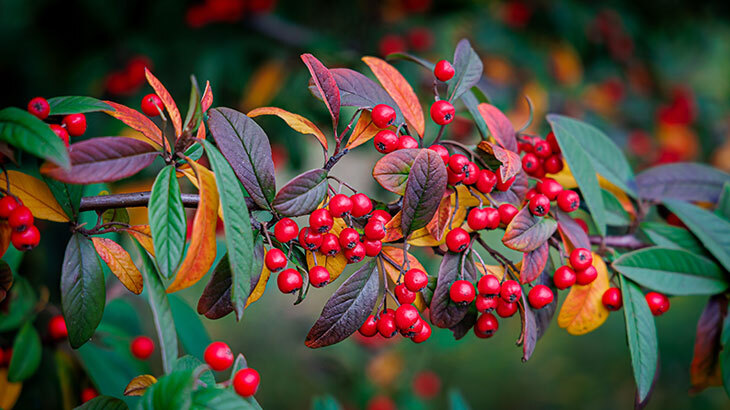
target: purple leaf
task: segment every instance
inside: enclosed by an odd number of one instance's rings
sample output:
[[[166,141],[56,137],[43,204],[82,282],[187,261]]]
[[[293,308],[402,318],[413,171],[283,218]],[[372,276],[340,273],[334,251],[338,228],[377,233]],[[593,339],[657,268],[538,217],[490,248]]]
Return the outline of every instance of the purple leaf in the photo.
[[[720,352],[723,348],[721,341],[724,320],[727,315],[728,301],[726,296],[719,294],[710,297],[698,321],[697,326],[693,357],[690,368],[690,382],[691,386],[690,393],[698,393],[710,386],[717,385],[721,380],[715,376],[719,374],[720,358]]]
[[[323,169],[314,169],[301,174],[293,179],[283,187],[277,194],[273,202],[273,206],[276,211],[282,215],[287,216],[296,216],[309,214],[316,209],[325,198],[327,193],[327,171]]]
[[[336,82],[331,72],[316,58],[312,55],[307,53],[300,56],[307,67],[320,94],[326,96],[323,100],[331,115],[333,122],[333,128],[337,133],[337,126],[339,121],[339,117],[341,101],[340,93]]]
[[[458,43],[454,53],[453,63],[455,71],[455,77],[449,81],[449,100],[452,101],[458,98],[463,94],[468,91],[479,82],[483,72],[483,64],[480,58],[473,49],[467,39],[462,39]]]
[[[384,156],[378,160],[373,168],[372,174],[375,180],[385,189],[396,194],[401,195],[405,194],[406,185],[412,165],[421,151],[420,149],[400,149]]]
[[[509,203],[519,208],[520,207],[528,189],[528,181],[527,174],[523,171],[517,172],[517,174],[514,182],[508,191],[493,190],[491,194],[492,198],[499,204],[505,203]]]
[[[549,246],[547,242],[544,243],[534,250],[523,254],[522,264],[520,274],[520,282],[523,284],[531,282],[538,278],[543,271],[547,263],[549,256]]]
[[[442,328],[451,328],[455,326],[464,319],[469,309],[469,305],[460,305],[453,302],[450,297],[449,292],[451,286],[456,280],[461,279],[461,273],[464,272],[464,279],[474,282],[479,274],[472,258],[467,256],[463,253],[456,253],[448,252],[443,257],[439,270],[437,282],[430,304],[430,321],[436,326]]]
[[[643,199],[658,201],[665,199],[675,199],[691,201],[702,201],[716,203],[722,191],[724,184],[730,181],[730,175],[707,165],[696,163],[674,163],[654,167],[646,170],[635,176],[639,196]]]
[[[568,239],[573,246],[577,248],[583,248],[590,249],[590,242],[588,236],[580,225],[568,214],[558,209],[555,214],[558,222],[558,228],[563,236]]]
[[[514,127],[504,113],[503,113],[496,107],[490,104],[485,103],[481,103],[478,107],[479,112],[486,123],[490,133],[499,145],[508,150],[513,152],[517,152],[517,142]]]
[[[522,361],[525,362],[529,359],[534,351],[538,337],[537,325],[534,314],[529,305],[525,292],[522,292],[522,297],[518,302],[518,306],[521,319],[521,333],[517,343],[523,347],[523,354]]]
[[[528,207],[523,207],[510,223],[507,227],[501,242],[511,249],[523,252],[529,252],[534,250],[543,245],[553,234],[557,228],[557,222],[551,218],[547,217],[540,217],[532,215]]]
[[[409,173],[405,189],[403,200],[401,225],[404,237],[408,237],[411,232],[426,226],[436,212],[446,189],[447,179],[446,169],[442,160],[436,152],[428,149],[422,149],[415,159]]]
[[[463,319],[458,323],[450,328],[454,336],[455,340],[459,340],[468,334],[469,330],[474,326],[477,320],[477,314],[476,310],[469,310]]]

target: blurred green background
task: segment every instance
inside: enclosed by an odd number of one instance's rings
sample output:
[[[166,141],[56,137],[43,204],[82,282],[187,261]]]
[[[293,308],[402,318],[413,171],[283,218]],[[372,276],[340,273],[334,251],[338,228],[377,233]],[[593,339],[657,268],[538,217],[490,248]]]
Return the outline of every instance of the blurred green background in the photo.
[[[24,106],[32,96],[89,95],[138,107],[141,97],[151,91],[139,77],[140,66],[149,65],[185,111],[191,73],[201,85],[210,80],[216,105],[246,110],[270,104],[309,117],[326,130],[329,120],[325,108],[307,91],[308,74],[298,55],[310,51],[329,67],[350,67],[371,75],[359,57],[404,50],[432,60],[451,58],[456,41],[466,36],[484,60],[485,77],[481,85],[495,104],[507,112],[517,127],[528,119],[524,95],[533,101],[536,117],[529,131],[545,134],[544,113],[561,112],[583,118],[604,130],[626,150],[637,169],[661,162],[696,159],[730,171],[729,109],[730,103],[730,5],[721,1],[617,1],[587,4],[576,1],[465,1],[403,0],[335,2],[317,1],[229,0],[99,2],[94,0],[45,1],[35,0],[1,0],[0,5],[0,77],[3,81],[0,106]],[[514,345],[519,320],[502,321],[496,337],[483,341],[470,334],[458,343],[447,330],[437,329],[430,341],[418,346],[406,340],[383,347],[364,347],[351,339],[333,347],[310,351],[302,341],[334,286],[314,292],[298,307],[271,285],[261,300],[247,309],[244,321],[201,319],[212,340],[227,340],[235,352],[242,352],[263,377],[257,398],[264,408],[308,408],[313,397],[330,394],[349,408],[363,408],[377,395],[389,396],[402,409],[446,408],[449,389],[458,390],[473,408],[627,408],[633,404],[634,386],[621,314],[612,314],[606,324],[591,334],[574,338],[553,323],[528,363],[520,363],[521,350]],[[722,389],[714,388],[689,396],[689,372],[696,321],[706,300],[698,297],[672,298],[672,311],[657,319],[662,369],[649,409],[727,408],[730,402]],[[314,140],[291,131],[276,118],[258,120],[272,140],[280,187],[293,174],[321,163],[321,154]],[[66,226],[46,224],[42,245],[25,257],[19,272],[34,285],[48,287],[51,303],[58,304],[58,278],[67,231]],[[109,279],[110,296],[120,297],[107,308],[106,330],[124,343],[130,334],[153,334],[144,300],[119,291],[115,280]],[[64,367],[49,349],[48,372],[26,383],[17,408],[61,408],[56,377]],[[368,176],[376,153],[368,143],[333,170],[366,192],[388,200]],[[407,62],[394,62],[426,102],[431,84],[430,74]],[[415,394],[412,385],[415,376],[425,370],[436,371],[441,386],[432,400]],[[138,178],[109,186],[91,186],[86,194],[149,189],[153,169]],[[89,137],[124,132],[122,124],[101,114],[89,115]],[[451,137],[472,143],[478,138],[466,115],[448,128]],[[205,281],[180,295],[194,310]],[[72,389],[80,389],[91,381],[80,368],[72,369]],[[179,326],[189,326],[188,334],[196,335],[195,319],[185,318]],[[132,305],[137,311],[139,325],[123,314]],[[101,370],[115,374],[117,362],[105,361]],[[113,386],[97,386],[103,393],[119,395]],[[436,260],[425,259],[429,273],[436,273]],[[132,219],[143,221],[144,213],[132,213]],[[157,354],[151,370],[160,373]],[[177,315],[192,312],[182,306]],[[184,349],[200,357],[195,347]],[[127,319],[115,321],[114,312]]]

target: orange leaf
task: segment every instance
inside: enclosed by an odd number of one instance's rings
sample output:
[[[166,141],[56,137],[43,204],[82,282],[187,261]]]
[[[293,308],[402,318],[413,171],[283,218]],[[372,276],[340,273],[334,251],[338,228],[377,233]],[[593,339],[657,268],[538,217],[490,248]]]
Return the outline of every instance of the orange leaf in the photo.
[[[4,255],[8,248],[11,241],[12,228],[10,226],[7,220],[2,220],[0,223],[0,258]]]
[[[478,144],[478,148],[486,152],[494,155],[502,164],[500,169],[502,180],[507,180],[518,174],[522,168],[521,159],[519,155],[512,151],[505,149],[494,143],[483,141]]]
[[[135,225],[128,228],[123,229],[138,241],[138,242],[150,255],[154,256],[154,248],[149,225]]]
[[[140,396],[144,395],[147,388],[151,386],[157,382],[157,379],[153,376],[148,374],[144,374],[135,377],[131,380],[125,388],[123,394],[126,396]]]
[[[22,382],[9,382],[7,378],[8,374],[8,369],[3,367],[0,371],[0,408],[5,409],[12,409],[14,406],[21,392],[23,384]]]
[[[213,264],[216,256],[216,235],[217,213],[219,202],[214,173],[196,162],[188,159],[188,164],[196,171],[199,188],[200,201],[193,221],[192,232],[192,238],[185,257],[176,275],[174,282],[168,287],[167,292],[172,293],[186,288],[196,283],[206,274]]]
[[[450,195],[446,195],[442,200],[437,211],[431,221],[425,226],[435,239],[440,240],[443,238],[454,210],[451,204],[451,200]]]
[[[420,136],[424,136],[425,124],[423,110],[415,93],[410,85],[400,73],[391,65],[385,61],[379,58],[366,56],[361,59],[368,65],[384,88],[397,104],[406,120],[411,126],[416,133]]]
[[[285,83],[287,73],[285,72],[286,67],[280,60],[270,60],[258,66],[258,67],[249,78],[240,105],[242,111],[250,110],[255,107],[264,106],[270,103],[280,90]]]
[[[328,149],[327,139],[323,133],[316,125],[306,118],[300,115],[292,113],[277,107],[261,107],[250,111],[247,115],[252,118],[262,115],[274,115],[284,120],[290,128],[302,134],[309,134],[314,135],[323,147],[325,151]]]
[[[395,262],[399,266],[395,266],[385,259],[383,265],[388,276],[394,284],[398,284],[400,273],[405,260],[403,256],[403,249],[399,247],[387,246],[382,248],[383,254],[387,256]],[[411,253],[406,253],[411,269],[419,269],[425,272],[427,271],[420,262]],[[412,303],[419,311],[423,311],[426,308],[425,301],[421,292],[416,292],[416,300]],[[403,269],[407,269],[406,265]]]
[[[247,299],[246,303],[244,308],[248,308],[249,305],[255,302],[260,299],[264,292],[266,288],[267,283],[271,275],[271,273],[264,264],[259,280]]]
[[[110,101],[103,101],[107,104],[113,107],[114,111],[103,111],[107,114],[119,120],[131,128],[141,133],[146,137],[144,140],[154,146],[155,148],[160,149],[164,144],[161,130],[156,126],[154,122],[140,112],[120,104]]]
[[[206,86],[203,95],[201,99],[201,107],[203,112],[207,111],[212,104],[213,100],[213,96],[209,81],[206,81]],[[199,139],[205,139],[206,132],[205,129],[205,123],[206,122],[202,121],[198,129],[196,137]]]
[[[110,239],[98,237],[93,237],[92,241],[97,252],[101,258],[106,263],[110,270],[120,281],[127,289],[136,294],[140,294],[143,289],[143,279],[141,273],[134,264],[129,254],[118,244]]]
[[[162,83],[145,67],[145,74],[147,81],[161,100],[166,109],[175,129],[175,134],[178,138],[182,132],[182,120],[181,115],[172,97]]]
[[[402,214],[400,210],[385,225],[386,231],[386,235],[383,239],[382,242],[386,243],[395,241],[403,238],[403,235],[401,225],[401,220]]]
[[[370,111],[363,110],[361,113],[357,123],[350,136],[345,148],[352,149],[365,143],[372,139],[380,130],[372,121]]]
[[[594,253],[593,256],[593,265],[596,269],[598,273],[597,277],[591,284],[583,286],[579,285],[574,285],[563,303],[558,319],[559,326],[566,329],[570,334],[577,335],[585,334],[594,330],[599,327],[606,321],[609,311],[603,306],[602,299],[603,293],[610,287],[607,268],[604,262],[600,256]]]
[[[31,211],[35,218],[48,220],[56,222],[67,222],[70,220],[51,192],[46,183],[39,179],[29,175],[16,171],[11,170],[4,174],[0,174],[0,186],[6,187],[6,174],[10,182],[10,191],[20,199]]]

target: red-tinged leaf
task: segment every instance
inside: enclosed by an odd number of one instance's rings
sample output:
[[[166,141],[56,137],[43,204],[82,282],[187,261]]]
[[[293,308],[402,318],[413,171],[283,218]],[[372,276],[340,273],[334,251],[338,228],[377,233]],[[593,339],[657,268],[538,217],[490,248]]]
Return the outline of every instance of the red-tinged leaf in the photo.
[[[487,125],[490,133],[495,140],[500,146],[509,151],[516,152],[518,147],[514,127],[504,113],[503,113],[496,107],[487,103],[481,103],[478,107],[479,112]]]
[[[213,173],[201,165],[193,161],[187,161],[196,172],[198,181],[200,200],[193,222],[191,240],[187,253],[177,273],[174,281],[167,289],[168,293],[179,291],[195,284],[208,272],[214,262],[216,254],[216,235],[217,213],[219,201],[215,179]]]
[[[398,106],[389,94],[378,84],[364,75],[354,70],[343,68],[329,69],[335,79],[340,92],[342,106],[350,106],[367,109],[371,110],[376,104],[385,104],[392,107],[396,112],[396,116],[395,125],[397,126],[404,123],[403,115]],[[314,95],[321,99],[321,97],[315,85],[311,84],[310,89]]]
[[[536,249],[532,251],[524,253],[522,263],[520,274],[520,283],[525,284],[531,282],[538,278],[543,271],[547,263],[549,256],[549,246],[547,242],[545,242]]]
[[[150,165],[159,154],[155,147],[145,142],[131,138],[121,137],[98,137],[71,144],[69,151],[72,166],[68,171],[51,163],[45,163],[41,168],[41,173],[59,181],[72,184],[88,184],[104,182],[111,182],[130,177]]]
[[[436,240],[440,241],[446,232],[449,223],[453,214],[454,209],[451,204],[451,195],[447,192],[442,199],[437,211],[431,220],[426,226],[429,232]]]
[[[316,58],[312,55],[307,53],[300,56],[307,67],[320,94],[325,97],[323,100],[329,111],[333,122],[333,128],[337,134],[337,128],[339,121],[340,106],[341,102],[340,97],[340,92],[336,82],[331,72]]]
[[[9,224],[7,220],[0,220],[0,258],[4,255],[8,248],[11,241],[12,229]]]
[[[325,198],[327,194],[327,171],[323,169],[314,169],[301,174],[293,179],[278,192],[273,202],[273,208],[282,215],[287,216],[297,216],[309,214],[316,209]]]
[[[121,121],[131,128],[143,134],[155,148],[159,149],[164,145],[169,152],[169,145],[164,144],[162,133],[152,120],[138,111],[117,103],[110,101],[103,101],[107,104],[111,106],[114,110],[103,112]]]
[[[553,234],[557,228],[557,222],[549,217],[539,217],[532,215],[528,207],[524,207],[518,213],[507,227],[501,242],[511,249],[523,252],[529,252],[534,250],[543,245]]]
[[[495,156],[497,160],[501,162],[502,166],[498,169],[501,174],[502,180],[508,180],[522,171],[521,157],[516,152],[505,149],[496,144],[485,141],[479,143],[478,148],[486,152]]]
[[[247,117],[254,118],[261,115],[273,115],[277,116],[285,121],[289,127],[298,132],[305,135],[310,134],[316,137],[326,152],[328,148],[328,143],[326,138],[322,131],[313,123],[305,117],[287,111],[276,107],[260,107],[248,112]]]
[[[354,129],[353,130],[349,138],[345,148],[350,150],[371,140],[380,130],[372,121],[370,111],[362,111]]]
[[[715,203],[720,196],[724,184],[730,181],[730,174],[704,164],[694,163],[674,163],[656,166],[643,171],[636,176],[639,196],[643,199],[658,201],[669,198],[690,201],[702,201]]]
[[[698,321],[692,362],[690,368],[691,393],[698,393],[710,386],[722,386],[722,379],[719,353],[722,349],[721,338],[724,320],[727,315],[728,301],[726,296],[719,294],[710,297]]]
[[[92,240],[94,246],[101,259],[106,263],[110,270],[128,290],[138,295],[143,291],[143,279],[141,273],[134,264],[129,254],[118,244],[111,239],[98,237],[93,237]]]
[[[426,226],[437,210],[446,190],[447,180],[446,169],[440,156],[434,151],[427,149],[422,149],[414,161],[409,173],[403,198],[401,225],[404,237],[408,237],[412,232]]]
[[[398,211],[385,225],[386,231],[386,235],[382,241],[383,243],[392,242],[403,238],[401,226],[401,220],[402,212]]]
[[[528,190],[528,179],[527,175],[523,170],[516,175],[515,180],[509,190],[505,191],[501,191],[495,190],[490,194],[493,200],[500,204],[505,203],[509,203],[519,208],[521,205],[525,197]]]
[[[560,210],[556,210],[555,214],[558,222],[558,227],[561,237],[568,240],[573,248],[583,248],[590,249],[590,242],[588,236],[580,225],[568,214]]]
[[[179,137],[182,133],[182,118],[174,100],[162,83],[145,67],[145,75],[148,82],[162,102],[165,107],[171,121],[172,121],[174,128],[176,137]]]
[[[415,159],[421,151],[420,149],[401,149],[388,154],[379,159],[373,168],[372,174],[375,180],[385,189],[396,194],[401,195],[405,194],[406,184],[411,168]]]
[[[521,298],[518,302],[518,308],[521,320],[521,332],[517,342],[517,344],[522,346],[523,352],[522,361],[525,362],[529,359],[534,351],[538,337],[538,331],[535,317],[527,299],[526,292],[522,291]]]
[[[464,319],[470,307],[457,304],[452,301],[449,294],[450,287],[457,280],[463,278],[473,282],[480,276],[477,268],[471,256],[464,253],[456,253],[448,252],[444,256],[440,265],[436,287],[433,294],[430,305],[430,318],[433,325],[442,328],[451,328],[455,326]]]
[[[346,280],[342,284],[332,295],[323,308],[322,313],[309,332],[305,341],[305,345],[311,348],[325,347],[340,342],[355,332],[364,322],[375,307],[377,301],[379,289],[379,276],[375,261],[371,261],[363,266]]]
[[[361,59],[368,65],[387,92],[393,99],[399,108],[408,123],[419,136],[424,136],[425,124],[423,110],[417,97],[411,86],[399,72],[391,65],[385,61],[379,58],[366,56]]]
[[[213,100],[213,96],[209,81],[206,81],[205,89],[203,95],[201,99],[201,108],[204,113],[209,109],[212,104]],[[206,133],[205,122],[201,122],[200,126],[197,132],[196,138],[201,139],[205,139]]]
[[[449,100],[452,101],[460,97],[478,83],[482,76],[483,70],[483,64],[480,58],[473,49],[467,39],[461,39],[457,45],[454,53],[453,64],[455,71],[455,75],[452,79],[448,81],[449,87]]]

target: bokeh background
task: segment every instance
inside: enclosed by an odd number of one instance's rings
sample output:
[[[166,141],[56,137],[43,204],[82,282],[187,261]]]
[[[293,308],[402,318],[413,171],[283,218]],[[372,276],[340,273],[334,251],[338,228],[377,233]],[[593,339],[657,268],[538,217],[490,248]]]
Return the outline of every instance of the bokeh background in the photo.
[[[624,149],[637,169],[672,161],[703,161],[730,172],[730,6],[724,1],[693,2],[673,0],[589,2],[569,1],[459,1],[415,0],[355,1],[196,0],[192,1],[2,0],[0,4],[0,106],[24,106],[32,96],[89,95],[138,107],[141,97],[151,91],[144,82],[143,67],[148,65],[185,110],[192,73],[200,85],[210,80],[215,104],[245,111],[268,104],[307,116],[327,130],[329,119],[323,105],[308,93],[308,73],[298,56],[309,51],[330,67],[350,67],[371,75],[359,57],[404,50],[432,60],[451,58],[456,41],[466,36],[483,59],[485,70],[482,85],[493,103],[505,111],[518,127],[529,119],[526,95],[535,107],[530,133],[546,134],[545,113],[566,113],[596,124]],[[264,408],[309,408],[314,398],[329,394],[348,408],[364,408],[386,397],[403,409],[445,408],[459,396],[473,408],[576,408],[611,409],[632,407],[635,393],[622,315],[614,313],[603,327],[588,335],[573,338],[553,323],[528,363],[520,363],[521,351],[515,345],[519,320],[503,321],[496,337],[485,341],[470,335],[456,342],[448,330],[437,330],[428,342],[417,346],[406,340],[381,346],[365,345],[353,338],[332,347],[310,351],[302,341],[334,286],[313,292],[298,306],[271,286],[260,301],[248,308],[242,323],[228,317],[218,321],[197,320],[192,313],[204,282],[175,296],[175,317],[187,336],[183,348],[196,356],[207,337],[226,341],[263,375],[257,398]],[[657,319],[662,369],[649,409],[728,408],[730,402],[720,387],[689,396],[689,372],[696,321],[706,300],[700,297],[673,298],[671,312]],[[17,408],[62,408],[63,391],[93,384],[104,393],[117,395],[135,371],[160,371],[157,354],[149,365],[127,360],[98,360],[108,353],[87,348],[80,353],[44,351],[44,370],[25,385]],[[257,119],[271,138],[279,185],[298,172],[321,164],[321,151],[314,139],[294,133],[275,118]],[[51,304],[58,304],[58,278],[67,230],[65,226],[46,224],[42,244],[20,264],[20,274],[36,286],[44,286]],[[124,347],[130,334],[153,334],[144,300],[121,292],[112,279],[104,330]],[[368,175],[376,154],[370,144],[351,154],[333,170],[361,190],[387,200]],[[429,73],[409,62],[394,62],[426,102],[432,80]],[[149,189],[155,171],[111,186],[90,186],[87,195]],[[89,136],[128,134],[122,124],[102,114],[89,115]],[[447,129],[451,137],[471,144],[478,138],[466,114]],[[437,261],[423,257],[429,272],[435,273]],[[144,222],[145,212],[131,211],[132,220]],[[83,368],[68,362],[69,356],[85,359]],[[113,380],[102,383],[97,375],[107,372]]]

